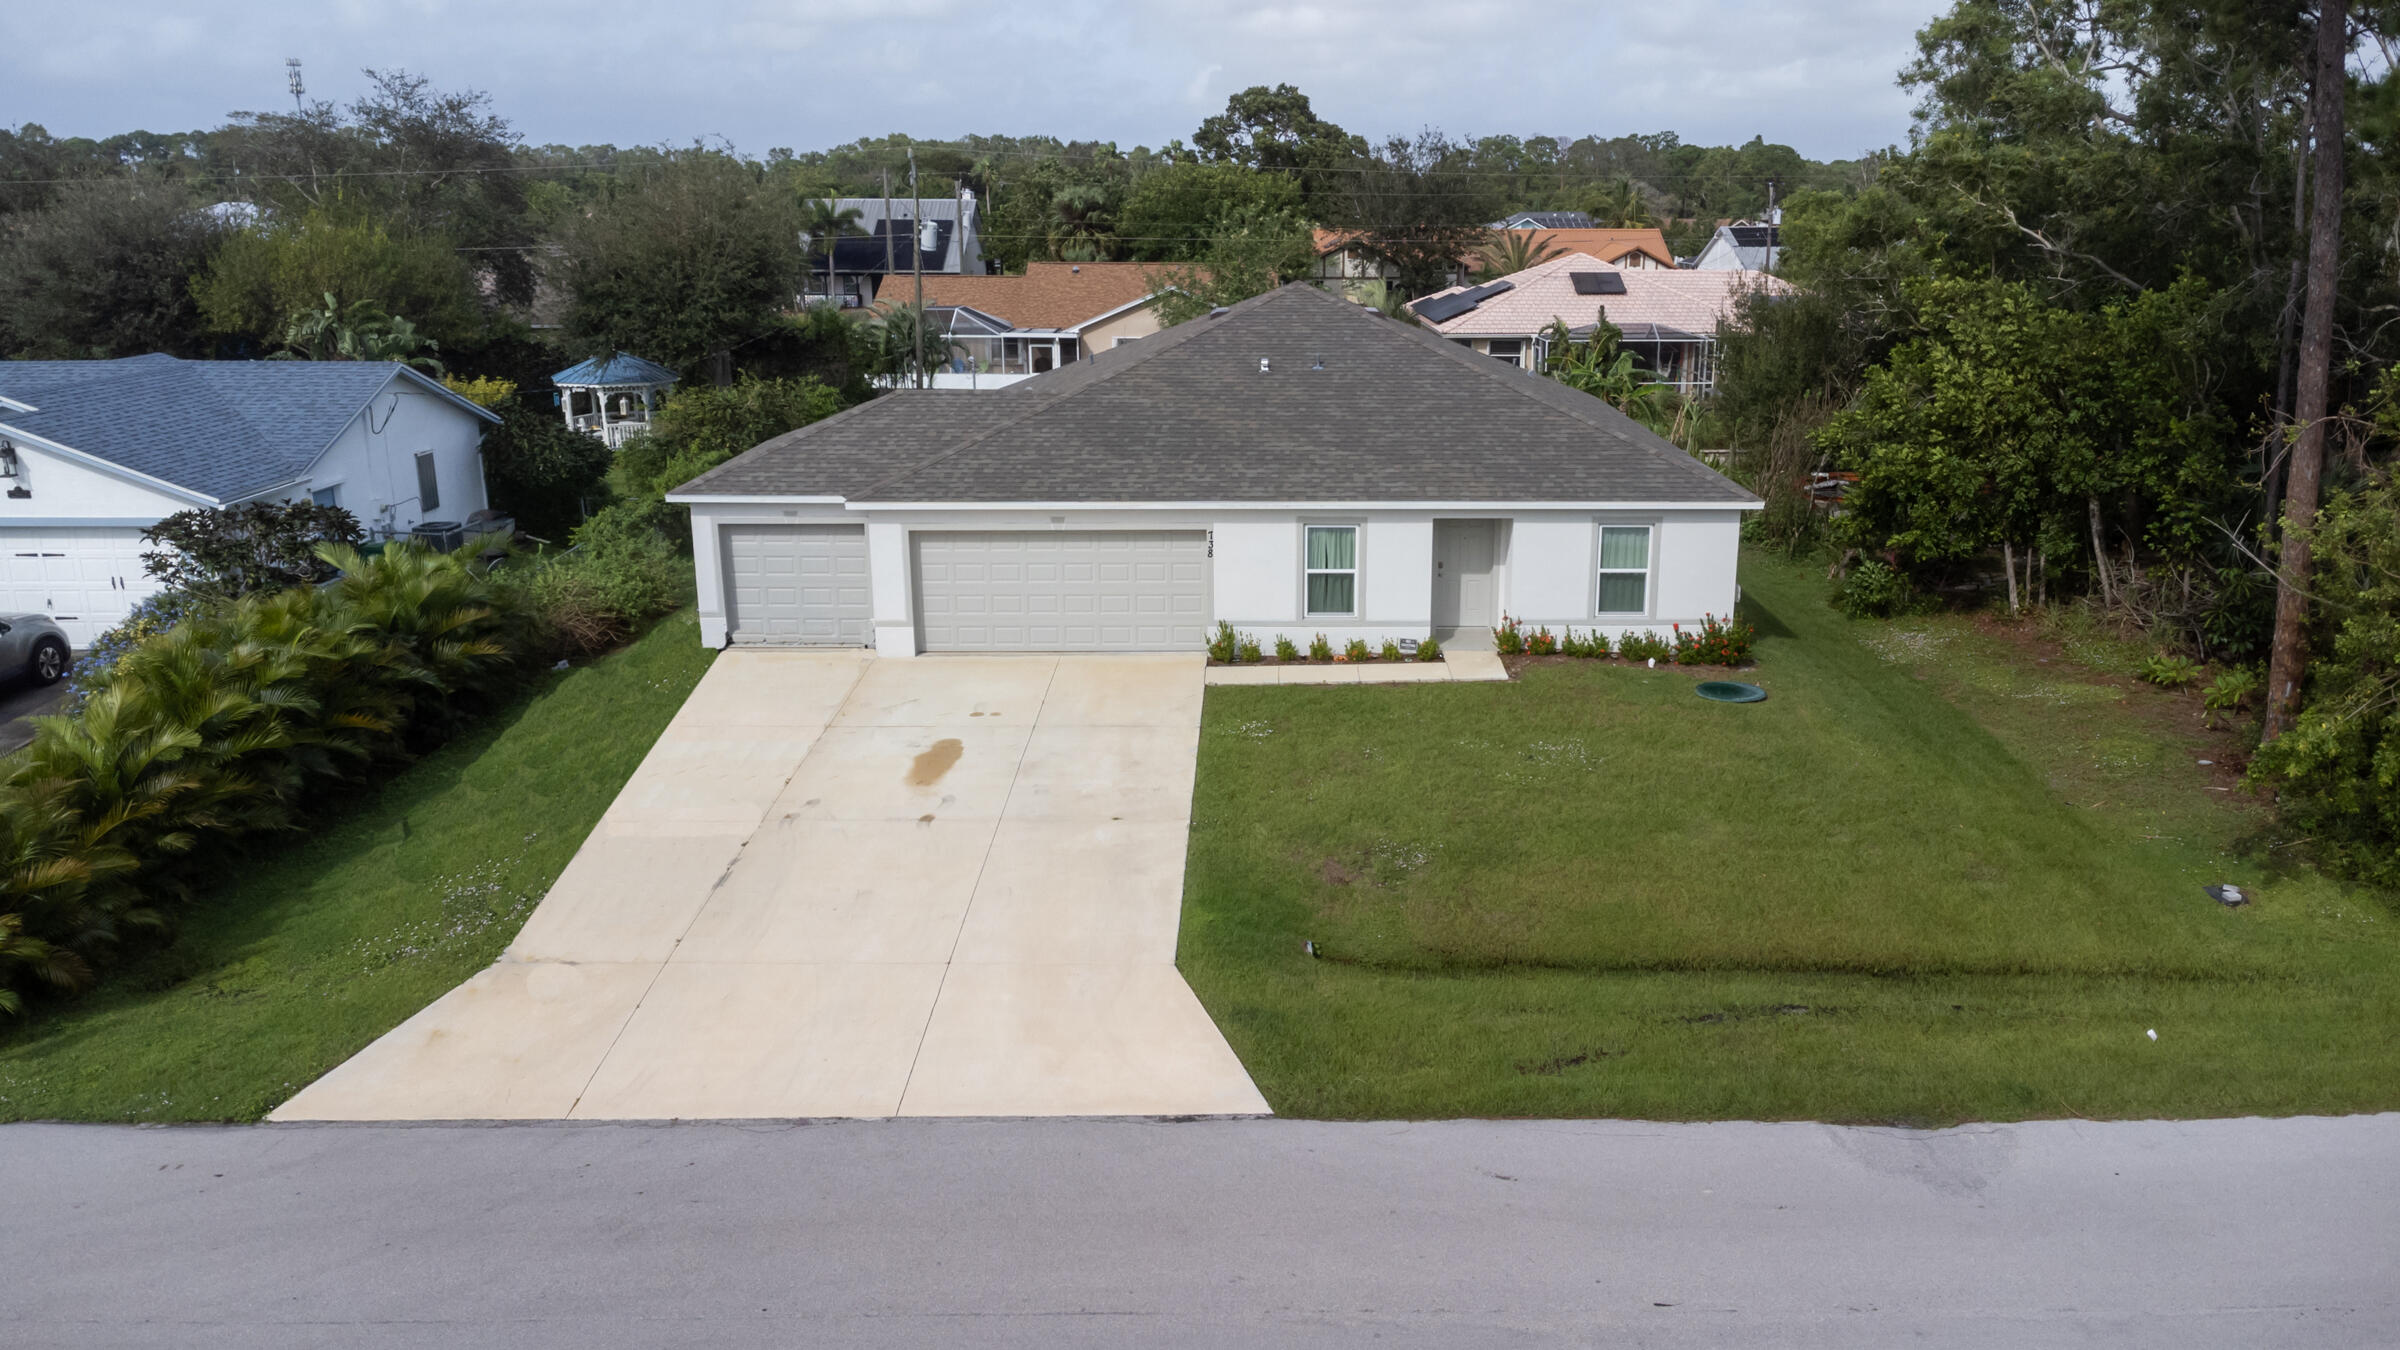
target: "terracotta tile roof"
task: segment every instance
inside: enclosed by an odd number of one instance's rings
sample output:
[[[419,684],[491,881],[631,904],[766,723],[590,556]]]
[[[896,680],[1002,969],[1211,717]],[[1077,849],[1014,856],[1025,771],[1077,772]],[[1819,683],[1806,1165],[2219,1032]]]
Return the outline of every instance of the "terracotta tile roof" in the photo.
[[[1580,330],[1594,322],[1604,306],[1607,318],[1622,329],[1647,324],[1705,336],[1714,334],[1720,320],[1731,317],[1736,300],[1749,287],[1764,287],[1779,294],[1792,290],[1789,283],[1769,275],[1728,270],[1704,270],[1614,266],[1587,254],[1572,253],[1504,278],[1512,289],[1487,298],[1474,308],[1447,321],[1427,325],[1447,337],[1519,337],[1537,334],[1557,318]],[[1584,295],[1574,292],[1573,272],[1607,271],[1623,279],[1623,295]]]
[[[1592,228],[1588,229],[1543,229],[1528,231],[1537,246],[1546,244],[1561,252],[1583,253],[1611,262],[1617,262],[1630,253],[1640,252],[1662,266],[1673,267],[1675,260],[1660,230],[1654,227],[1633,229]]]
[[[1164,264],[1099,262],[1032,262],[1023,276],[928,275],[924,279],[924,301],[927,306],[966,306],[1024,329],[1072,329],[1162,290]],[[912,296],[911,278],[897,273],[885,280],[882,293],[906,299]]]
[[[1544,243],[1562,252],[1581,252],[1615,263],[1630,253],[1643,253],[1661,266],[1673,267],[1675,259],[1658,228],[1622,229],[1584,229],[1540,229],[1525,231],[1533,236],[1537,246]],[[1361,231],[1319,228],[1314,231],[1315,248],[1320,256],[1345,248],[1360,237]],[[1472,254],[1461,261],[1472,265],[1477,259]]]

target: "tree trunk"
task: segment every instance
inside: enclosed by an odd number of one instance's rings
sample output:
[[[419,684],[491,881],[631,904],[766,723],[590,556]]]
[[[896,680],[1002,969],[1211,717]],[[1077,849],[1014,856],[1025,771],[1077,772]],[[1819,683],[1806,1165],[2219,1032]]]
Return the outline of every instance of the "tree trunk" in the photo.
[[[2036,549],[2028,563],[2029,575],[2032,585],[2035,607],[2047,609],[2047,577],[2046,550]]]
[[[2009,612],[2013,617],[2018,611],[2019,607],[2016,562],[2013,546],[2009,541],[2003,540],[2004,570],[2007,581],[2007,603]]]
[[[2109,559],[2106,555],[2100,508],[2095,495],[2087,498],[2087,504],[2092,544],[2094,549],[2094,568],[2104,607],[2112,610],[2115,604]]]
[[[2347,0],[2321,0],[2316,38],[2312,120],[2316,134],[2305,310],[2302,327],[2295,415],[2299,426],[2286,477],[2280,573],[2266,697],[2264,740],[2271,741],[2293,725],[2305,660],[2304,633],[2311,568],[2310,530],[2318,507],[2326,436],[2344,177]]]
[[[2307,195],[2305,177],[2309,157],[2304,151],[2307,133],[2305,129],[2294,157],[2292,220],[2293,247],[2284,304],[2278,320],[2278,367],[2269,437],[2261,449],[2262,486],[2264,501],[2263,519],[2272,531],[2278,520],[2286,446],[2285,439],[2292,409],[2292,378],[2295,355],[2294,343],[2302,301],[2307,251],[2301,242],[2305,237]]]

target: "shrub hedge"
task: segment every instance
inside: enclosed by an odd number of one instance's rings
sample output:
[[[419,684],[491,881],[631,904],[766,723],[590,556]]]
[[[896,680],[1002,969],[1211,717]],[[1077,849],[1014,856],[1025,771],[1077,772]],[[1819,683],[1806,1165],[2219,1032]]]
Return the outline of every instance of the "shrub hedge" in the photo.
[[[0,1011],[14,1011],[28,989],[79,990],[134,940],[164,935],[200,864],[254,837],[298,828],[328,792],[433,747],[557,657],[608,647],[679,601],[685,569],[657,530],[617,521],[562,558],[510,561],[496,570],[400,541],[369,559],[344,546],[326,546],[322,557],[341,574],[329,582],[200,603],[183,598],[123,635],[110,660],[79,674],[79,700],[72,714],[38,719],[30,746],[0,762]]]

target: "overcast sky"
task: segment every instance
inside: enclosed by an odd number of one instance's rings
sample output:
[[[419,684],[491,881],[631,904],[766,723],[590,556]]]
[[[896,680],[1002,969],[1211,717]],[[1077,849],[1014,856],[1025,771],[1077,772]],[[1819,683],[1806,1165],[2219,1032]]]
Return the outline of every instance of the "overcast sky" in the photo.
[[[935,139],[975,131],[1113,140],[1127,147],[1185,137],[1232,92],[1253,84],[1295,83],[1321,114],[1370,139],[1432,125],[1455,134],[1615,134],[1672,129],[1693,143],[1733,143],[1761,134],[1817,158],[1848,157],[1904,138],[1910,101],[1893,80],[1938,0],[1677,0],[1655,5],[1394,0],[1267,4],[1236,0],[1054,0],[1040,4],[938,0],[331,0],[230,4],[212,0],[17,0],[0,6],[0,37],[13,71],[0,85],[0,122],[39,122],[60,136],[213,127],[228,110],[288,106],[283,59],[300,57],[311,96],[345,100],[359,92],[361,66],[404,66],[447,88],[480,87],[531,142],[640,144],[724,137],[746,152],[818,148],[894,130]]]

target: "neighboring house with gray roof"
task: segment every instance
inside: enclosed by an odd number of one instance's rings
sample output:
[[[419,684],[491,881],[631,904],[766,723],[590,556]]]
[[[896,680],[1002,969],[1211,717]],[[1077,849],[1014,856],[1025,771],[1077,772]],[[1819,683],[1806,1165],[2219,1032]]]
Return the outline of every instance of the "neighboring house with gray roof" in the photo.
[[[830,200],[835,212],[855,212],[854,223],[860,233],[831,240],[807,240],[809,276],[802,303],[831,302],[848,309],[875,304],[887,278],[908,277],[920,270],[925,275],[985,275],[988,269],[982,254],[979,205],[973,190],[961,187],[951,196],[844,197]]]
[[[1738,221],[1717,227],[1709,241],[1693,259],[1689,267],[1699,270],[1732,270],[1763,273],[1772,272],[1778,263],[1780,254],[1780,232],[1777,224]]]
[[[116,361],[0,361],[0,611],[50,613],[81,647],[158,589],[143,569],[143,529],[178,511],[251,501],[313,499],[350,510],[373,537],[404,535],[426,520],[463,522],[488,506],[479,444],[482,430],[499,419],[414,370],[392,363],[275,361],[212,362],[152,355]]]
[[[1380,641],[1494,626],[1504,612],[1530,623],[1625,632],[1732,612],[1740,521],[1757,498],[1594,397],[1521,372],[1299,282],[996,392],[898,391],[763,443],[669,494],[692,510],[704,642],[868,645],[887,657],[956,650],[1198,650],[1220,620],[1261,638]]]

